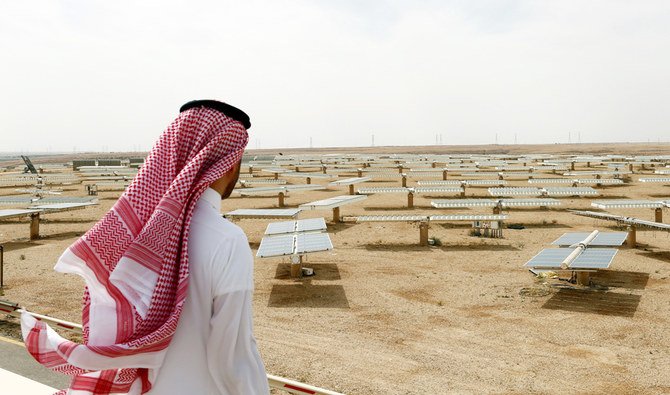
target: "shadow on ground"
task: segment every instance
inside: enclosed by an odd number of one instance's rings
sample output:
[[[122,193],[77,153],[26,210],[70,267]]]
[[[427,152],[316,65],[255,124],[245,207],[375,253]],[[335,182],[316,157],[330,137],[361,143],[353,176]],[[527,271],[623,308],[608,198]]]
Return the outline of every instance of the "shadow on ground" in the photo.
[[[633,317],[639,304],[641,297],[640,295],[627,294],[612,292],[603,292],[591,290],[573,289],[561,289],[546,301],[542,308],[556,310],[560,310],[611,316]]]
[[[635,289],[645,289],[649,279],[649,274],[647,273],[623,271],[600,271],[591,275],[591,279],[592,283],[599,286]]]
[[[289,307],[293,308],[297,307],[308,308],[349,308],[349,304],[344,289],[342,285],[312,285],[309,280],[301,283],[289,284],[277,284],[273,285],[268,303],[268,307]]]

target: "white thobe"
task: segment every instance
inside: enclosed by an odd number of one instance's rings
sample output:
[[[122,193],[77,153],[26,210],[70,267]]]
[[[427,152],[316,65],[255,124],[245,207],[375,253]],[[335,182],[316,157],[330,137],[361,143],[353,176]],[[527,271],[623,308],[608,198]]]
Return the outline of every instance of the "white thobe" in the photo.
[[[265,369],[257,348],[252,325],[253,258],[246,235],[240,228],[222,217],[220,213],[221,195],[212,189],[207,189],[196,205],[190,227],[188,250],[190,276],[187,296],[180,320],[150,395],[188,395],[269,394],[269,389]]]

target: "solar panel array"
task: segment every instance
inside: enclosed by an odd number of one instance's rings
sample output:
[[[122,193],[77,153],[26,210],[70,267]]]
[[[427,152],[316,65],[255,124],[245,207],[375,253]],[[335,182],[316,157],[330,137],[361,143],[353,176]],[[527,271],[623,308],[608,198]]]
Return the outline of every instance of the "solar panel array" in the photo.
[[[599,219],[610,220],[618,222],[622,224],[632,225],[644,227],[659,230],[670,231],[670,224],[661,223],[643,220],[636,218],[602,213],[589,211],[571,210],[570,212],[576,215],[585,216]]]
[[[79,209],[91,206],[97,204],[93,202],[86,202],[82,203],[67,203],[45,204],[34,205],[30,208],[53,212],[73,210],[74,209]]]
[[[599,232],[592,241],[588,243],[588,247],[597,246],[619,246],[623,244],[627,237],[627,232]],[[591,234],[587,232],[570,232],[564,234],[552,243],[553,245],[566,246],[574,245],[583,241]]]
[[[357,193],[362,194],[366,194],[387,193],[406,193],[411,192],[411,189],[402,187],[370,187],[368,188],[361,188],[357,190]]]
[[[543,191],[546,195],[555,196],[561,195],[562,196],[576,196],[595,195],[599,195],[598,191],[590,187],[546,187]]]
[[[1,209],[0,212],[0,219],[7,219],[26,216],[39,212],[39,210],[16,209]]]
[[[539,188],[529,187],[504,187],[502,188],[489,188],[488,191],[490,195],[495,196],[540,196],[542,193]]]
[[[309,219],[306,219],[294,221],[288,221],[269,223],[264,234],[269,235],[302,232],[307,232],[322,231],[326,230],[326,224],[324,218],[313,218]]]
[[[377,215],[373,216],[361,216],[357,217],[356,222],[392,222],[396,221],[401,222],[426,221],[430,218],[428,216],[412,215]]]
[[[641,182],[648,183],[670,183],[670,178],[666,177],[659,177],[655,178],[641,178],[637,179]]]
[[[348,178],[331,182],[328,184],[332,186],[341,185],[351,185],[363,182],[369,181],[372,179],[369,177],[355,177],[351,178]]]
[[[332,243],[327,233],[295,233],[292,234],[268,235],[262,239],[259,248],[257,252],[257,256],[262,258],[269,257],[291,255],[299,255],[311,252],[327,251],[333,249]]]
[[[330,198],[307,203],[300,205],[300,208],[309,210],[316,209],[328,209],[338,207],[358,201],[363,200],[368,197],[364,195],[344,195]]]
[[[417,181],[418,186],[430,186],[449,185],[461,185],[463,181],[455,180],[420,180],[422,181]]]
[[[279,218],[294,217],[298,215],[302,210],[298,208],[290,208],[288,209],[237,209],[228,213],[224,214],[224,217],[241,218]]]
[[[617,249],[586,249],[570,264],[569,269],[585,270],[608,269],[613,259],[617,252]],[[532,268],[560,270],[562,262],[575,250],[567,248],[559,248],[557,249],[545,249],[529,260],[524,266]]]
[[[468,221],[501,221],[506,220],[509,216],[502,214],[478,215],[459,214],[461,215],[433,215],[429,217],[430,221]]]
[[[418,187],[410,189],[410,191],[413,191],[417,193],[462,193],[463,189],[459,187],[441,187],[438,186],[434,187]]]
[[[483,199],[445,199],[443,200],[432,200],[431,203],[432,206],[438,208],[453,208],[476,207],[495,207],[499,202],[495,200]]]
[[[621,208],[660,208],[665,206],[662,202],[658,201],[638,200],[611,200],[609,201],[596,201],[591,203],[591,206],[602,209]]]
[[[550,198],[536,198],[532,199],[502,199],[501,203],[503,207],[538,207],[554,206],[561,205],[561,202],[558,200]]]

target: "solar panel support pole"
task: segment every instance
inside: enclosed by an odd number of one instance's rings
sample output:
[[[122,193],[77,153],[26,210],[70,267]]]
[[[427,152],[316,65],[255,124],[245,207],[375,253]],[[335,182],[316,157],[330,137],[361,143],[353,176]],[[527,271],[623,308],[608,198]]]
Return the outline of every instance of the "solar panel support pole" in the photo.
[[[408,208],[412,208],[414,207],[413,202],[413,198],[414,196],[412,192],[408,192],[407,199],[407,204]]]
[[[292,255],[291,258],[291,264],[290,269],[291,277],[294,278],[301,278],[302,276],[302,255]]]
[[[589,161],[586,162],[586,167],[589,168],[591,167],[591,162]]]
[[[427,246],[428,244],[428,232],[429,226],[427,221],[421,221],[419,225],[420,239],[420,246]]]
[[[327,174],[327,167],[324,165],[322,165],[322,172],[323,174]]]
[[[280,173],[276,172],[274,174],[274,179],[277,180],[279,176],[279,174]]]
[[[362,177],[363,176],[362,173],[362,169],[357,169],[357,175],[358,177]]]
[[[447,170],[443,170],[442,175],[442,180],[447,180],[447,175],[448,171]]]
[[[503,173],[498,173],[498,180],[502,180],[504,179],[503,177]]]
[[[571,171],[574,171],[575,169],[575,163],[576,162],[572,161],[570,167]]]
[[[332,209],[333,215],[333,221],[334,223],[338,223],[341,222],[340,213],[340,207],[335,207]]]
[[[35,213],[30,216],[31,220],[30,225],[30,240],[34,240],[38,238],[39,238],[39,227],[40,217],[39,213]]]
[[[285,197],[285,193],[283,192],[279,192],[278,195],[278,206],[281,207],[285,207],[284,199]]]
[[[306,184],[311,184],[311,177],[307,177],[306,180]]]
[[[664,222],[663,221],[662,216],[663,218],[662,208],[655,208],[655,222],[660,223]]]
[[[354,195],[354,186],[353,184],[349,184],[349,195]],[[360,175],[360,172],[359,173]]]
[[[401,187],[407,187],[407,178],[406,174],[402,174],[401,172],[402,176],[401,183]]]
[[[630,225],[627,229],[628,233],[626,241],[629,248],[636,248],[636,228],[634,225]]]
[[[590,272],[586,271],[579,271],[575,273],[576,281],[577,284],[583,286],[590,286]]]

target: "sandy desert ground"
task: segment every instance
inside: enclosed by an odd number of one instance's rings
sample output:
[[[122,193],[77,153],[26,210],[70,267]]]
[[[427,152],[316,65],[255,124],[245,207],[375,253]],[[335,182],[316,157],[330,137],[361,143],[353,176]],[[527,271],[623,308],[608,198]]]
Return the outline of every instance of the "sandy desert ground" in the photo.
[[[305,266],[314,268],[316,275],[298,280],[290,279],[286,258],[255,259],[255,332],[268,372],[348,394],[538,393],[651,394],[670,393],[670,233],[638,230],[638,249],[621,248],[610,269],[593,277],[594,287],[586,289],[560,281],[538,280],[521,265],[567,231],[618,230],[612,223],[571,215],[568,208],[590,210],[590,200],[623,198],[646,199],[670,199],[670,185],[640,183],[634,173],[630,185],[598,188],[603,196],[596,198],[563,198],[559,207],[547,209],[510,209],[507,223],[524,224],[524,230],[506,229],[501,240],[469,236],[470,225],[431,224],[430,237],[440,238],[442,246],[420,247],[418,225],[409,223],[331,223],[331,211],[306,211],[299,218],[325,217],[335,250],[308,255]],[[79,322],[82,282],[76,277],[55,273],[51,268],[61,252],[94,224],[113,204],[121,192],[101,192],[99,207],[45,216],[41,224],[41,239],[29,241],[28,221],[0,221],[0,241],[5,249],[5,285],[2,298],[19,303],[36,312]],[[489,208],[440,210],[430,207],[431,196],[417,195],[414,209],[407,209],[404,195],[372,195],[367,199],[342,208],[342,216],[390,214],[490,213]],[[506,148],[510,152],[573,153],[579,149],[594,153],[670,154],[670,145],[535,146]],[[233,197],[223,202],[223,212],[238,208],[276,208],[277,197]],[[345,187],[322,191],[294,192],[286,200],[288,207],[347,193]],[[235,222],[246,231],[253,250],[258,248],[267,220],[240,220]],[[609,212],[653,220],[653,209],[622,209]],[[66,195],[84,196],[83,185],[66,186]],[[0,325],[0,334],[17,336],[15,324]],[[486,188],[468,188],[468,196],[489,197]],[[371,186],[399,186],[399,181],[375,182]],[[529,186],[525,180],[512,181],[510,186]],[[493,153],[491,147],[479,147],[479,153]],[[13,194],[13,188],[1,188],[0,194]]]

